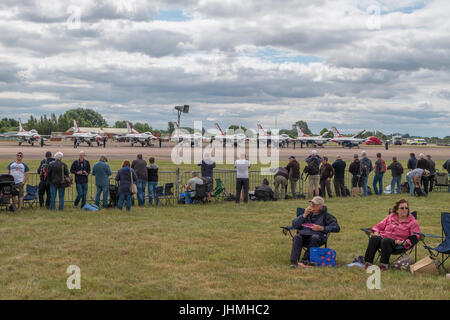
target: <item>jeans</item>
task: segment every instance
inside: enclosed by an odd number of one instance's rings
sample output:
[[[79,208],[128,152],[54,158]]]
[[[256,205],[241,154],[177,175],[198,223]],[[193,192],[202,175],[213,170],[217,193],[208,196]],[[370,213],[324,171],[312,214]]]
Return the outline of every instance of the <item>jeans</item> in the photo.
[[[41,207],[44,205],[44,195],[47,194],[47,196],[45,202],[45,206],[48,208],[50,205],[50,197],[51,199],[50,192],[50,185],[48,185],[45,181],[41,181],[39,185],[39,203]]]
[[[237,178],[236,181],[236,203],[240,203],[241,193],[242,188],[244,192],[244,203],[248,203],[249,182],[249,178]]]
[[[394,177],[392,177],[391,184],[391,194],[394,194],[395,184],[397,184],[397,194],[400,194],[401,192],[401,174],[400,176]]]
[[[65,189],[61,187],[58,188],[52,185],[50,185],[50,210],[56,210],[56,195],[58,191],[59,197],[59,210],[63,210],[64,206],[64,199]]]
[[[146,180],[138,179],[136,180],[137,192],[138,205],[141,206],[145,204],[145,191],[147,182]]]
[[[86,199],[88,188],[88,183],[84,183],[82,184],[76,184],[77,197],[76,198],[74,204],[74,206],[78,206],[78,205],[81,199],[81,209],[86,203]]]
[[[373,183],[374,193],[377,195],[381,195],[383,192],[383,179],[384,173],[378,173],[374,175]],[[379,189],[377,188],[377,184],[379,185]]]
[[[313,235],[301,235],[297,234],[293,239],[290,261],[294,264],[298,263],[301,255],[301,250],[305,245],[308,249],[305,253],[304,257],[303,257],[302,261],[309,261],[309,249],[311,247],[320,247],[323,242],[323,237],[317,234]]]
[[[121,210],[122,210],[124,201],[126,196],[126,208],[129,212],[130,211],[132,203],[132,195],[130,194],[120,194],[119,196],[118,205],[118,209]]]
[[[294,178],[289,178],[289,180],[291,188],[292,197],[295,198],[296,196],[296,186],[298,179]]]
[[[153,202],[153,198],[155,198],[155,204],[157,205],[159,202],[159,200],[156,194],[156,188],[158,184],[158,182],[156,181],[149,181],[148,184],[148,193],[149,203],[151,206]]]
[[[371,236],[369,240],[368,248],[366,249],[365,258],[365,262],[373,263],[374,257],[380,247],[381,249],[381,256],[380,263],[385,264],[389,264],[390,255],[391,255],[397,245],[395,243],[393,239],[387,238],[383,238],[379,236]]]
[[[99,208],[100,204],[100,198],[102,191],[103,193],[103,208],[106,208],[108,204],[107,202],[108,198],[109,189],[109,185],[96,185],[97,192],[96,194],[95,203]]]
[[[410,189],[410,196],[414,196],[415,195],[414,192],[415,187],[414,180],[412,177],[407,176],[407,181],[409,185]]]
[[[191,191],[185,191],[185,204],[193,204],[193,201],[191,197]]]
[[[368,180],[368,176],[363,176],[365,177],[361,177],[361,178],[363,182],[363,192],[362,196],[367,196],[367,188]]]

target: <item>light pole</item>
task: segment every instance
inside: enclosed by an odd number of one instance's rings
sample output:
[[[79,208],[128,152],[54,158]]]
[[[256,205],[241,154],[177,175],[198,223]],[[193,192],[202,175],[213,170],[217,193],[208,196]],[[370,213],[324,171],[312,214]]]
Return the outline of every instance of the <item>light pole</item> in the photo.
[[[179,141],[176,141],[176,189],[177,199],[179,199],[179,194],[180,196],[179,189],[180,178],[179,161],[179,151],[178,149],[179,145]],[[180,123],[181,113],[188,113],[189,111],[189,105],[184,105],[182,106],[175,106],[174,109],[178,111],[177,112],[178,128],[182,128],[181,127]],[[179,134],[179,130],[177,135],[178,136]]]

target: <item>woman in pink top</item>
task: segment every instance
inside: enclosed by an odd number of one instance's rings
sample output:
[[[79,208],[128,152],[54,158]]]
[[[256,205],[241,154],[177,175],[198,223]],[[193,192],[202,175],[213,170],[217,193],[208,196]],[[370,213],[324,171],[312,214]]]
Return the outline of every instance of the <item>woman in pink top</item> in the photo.
[[[368,247],[365,254],[365,266],[366,270],[373,263],[374,257],[378,249],[381,248],[380,270],[387,270],[389,265],[389,260],[391,253],[395,250],[397,246],[402,246],[406,249],[408,249],[413,245],[408,237],[413,235],[420,239],[414,232],[420,233],[419,225],[416,219],[410,213],[408,202],[404,199],[399,199],[392,208],[392,213],[372,228],[373,235],[370,237]]]

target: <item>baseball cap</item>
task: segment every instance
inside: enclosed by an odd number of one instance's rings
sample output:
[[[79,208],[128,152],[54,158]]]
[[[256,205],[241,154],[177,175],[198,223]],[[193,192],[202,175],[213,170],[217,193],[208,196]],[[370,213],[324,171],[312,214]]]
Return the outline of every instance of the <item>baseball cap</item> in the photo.
[[[288,158],[291,159],[296,159],[295,156],[292,155]]]
[[[324,205],[324,199],[321,197],[317,196],[315,197],[311,200],[308,202],[310,202],[317,205]]]
[[[52,155],[53,154],[49,151],[48,150],[45,154],[46,159],[47,158],[50,158]]]

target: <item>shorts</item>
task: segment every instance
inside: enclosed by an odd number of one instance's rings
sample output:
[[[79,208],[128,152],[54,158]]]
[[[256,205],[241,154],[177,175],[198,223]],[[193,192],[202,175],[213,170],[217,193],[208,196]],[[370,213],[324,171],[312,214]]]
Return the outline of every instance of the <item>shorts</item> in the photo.
[[[361,176],[357,175],[353,175],[351,179],[352,188],[356,188],[358,187],[362,188],[363,186],[363,178]]]
[[[212,192],[214,187],[213,182],[213,178],[211,177],[203,177],[202,179],[206,185],[206,192]]]
[[[315,176],[310,176],[308,177],[309,183],[309,189],[318,189],[320,186],[320,176],[318,175],[313,175]]]
[[[14,189],[18,190],[16,192],[16,196],[17,194],[19,198],[23,198],[24,196],[24,183],[14,184]]]

